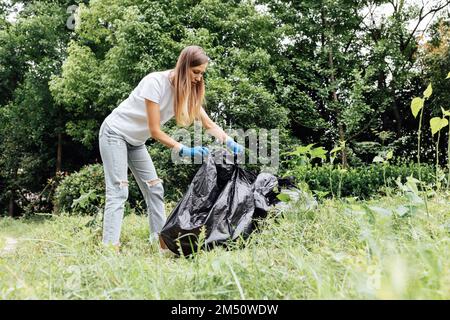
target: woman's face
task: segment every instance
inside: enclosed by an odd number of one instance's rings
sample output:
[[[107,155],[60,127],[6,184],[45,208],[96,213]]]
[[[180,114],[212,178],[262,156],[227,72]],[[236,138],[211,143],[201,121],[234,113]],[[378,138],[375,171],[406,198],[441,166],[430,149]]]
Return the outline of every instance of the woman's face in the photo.
[[[194,85],[198,84],[202,79],[204,73],[205,73],[208,63],[204,63],[204,64],[194,67],[192,67],[190,68],[191,72],[191,83]]]

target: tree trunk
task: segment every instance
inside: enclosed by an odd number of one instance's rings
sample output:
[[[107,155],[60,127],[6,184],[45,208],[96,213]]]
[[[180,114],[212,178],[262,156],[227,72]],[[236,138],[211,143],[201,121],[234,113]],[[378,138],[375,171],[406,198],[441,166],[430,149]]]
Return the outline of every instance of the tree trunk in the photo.
[[[328,45],[328,65],[331,72],[330,80],[331,84],[335,82],[335,77],[333,67],[334,69],[332,45]],[[345,140],[345,129],[342,123],[339,122],[339,109],[336,114],[336,118],[338,125],[339,138],[341,145]],[[341,152],[342,156],[342,165],[345,169],[348,165],[346,152],[345,145]],[[323,7],[321,11],[322,29],[325,30],[327,25],[324,8]],[[335,89],[331,90],[333,102],[337,104],[339,100],[338,99],[337,93]],[[326,48],[327,40],[328,40],[323,32],[321,33],[322,48]]]
[[[58,133],[58,137],[57,152],[56,169],[56,173],[60,172],[61,171],[62,159],[62,133]]]
[[[345,130],[343,124],[339,122],[339,111],[337,111],[337,117],[339,137],[340,142],[342,145],[345,141]],[[335,83],[335,78],[333,68],[334,67],[333,60],[333,55],[331,45],[329,49],[328,59],[329,65],[331,72],[331,83]],[[342,157],[342,166],[345,168],[349,167],[348,166],[346,151],[345,144],[341,151]],[[337,105],[338,101],[338,98],[337,93],[335,89],[333,89],[332,94],[333,100]]]
[[[342,164],[343,168],[347,168],[348,167],[348,163],[347,159],[346,150],[345,144],[344,144],[342,150],[341,155],[342,153]],[[339,135],[339,139],[341,143],[343,143],[345,142],[345,133],[344,128],[342,124],[338,124]]]
[[[393,98],[391,105],[391,109],[392,109],[395,120],[396,134],[397,138],[401,138],[402,120],[400,116],[399,110],[395,96],[395,90],[393,90],[392,89],[391,94]]]
[[[13,193],[11,192],[9,203],[9,207],[8,214],[10,217],[14,217],[15,216],[14,207],[14,202]]]

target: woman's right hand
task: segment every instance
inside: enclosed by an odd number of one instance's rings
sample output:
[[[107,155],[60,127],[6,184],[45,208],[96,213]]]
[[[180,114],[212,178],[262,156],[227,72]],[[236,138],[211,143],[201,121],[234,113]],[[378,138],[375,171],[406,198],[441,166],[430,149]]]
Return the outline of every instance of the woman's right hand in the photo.
[[[209,154],[209,152],[208,148],[199,146],[196,146],[192,148],[182,145],[180,151],[179,150],[179,155],[183,157],[203,156],[205,156]]]

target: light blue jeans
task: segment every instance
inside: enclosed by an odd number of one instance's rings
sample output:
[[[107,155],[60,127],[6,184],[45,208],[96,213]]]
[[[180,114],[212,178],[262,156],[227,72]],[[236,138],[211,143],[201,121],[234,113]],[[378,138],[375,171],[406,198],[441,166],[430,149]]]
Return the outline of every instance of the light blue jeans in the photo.
[[[166,221],[164,202],[164,189],[161,181],[158,177],[152,160],[145,145],[135,146],[128,143],[123,136],[115,132],[103,121],[99,134],[99,147],[104,169],[106,192],[105,206],[103,224],[103,243],[116,245],[120,243],[119,239],[120,235],[125,203],[128,198],[128,167],[129,167],[144,197],[146,203],[149,220],[150,230],[150,241],[157,240],[160,232]]]

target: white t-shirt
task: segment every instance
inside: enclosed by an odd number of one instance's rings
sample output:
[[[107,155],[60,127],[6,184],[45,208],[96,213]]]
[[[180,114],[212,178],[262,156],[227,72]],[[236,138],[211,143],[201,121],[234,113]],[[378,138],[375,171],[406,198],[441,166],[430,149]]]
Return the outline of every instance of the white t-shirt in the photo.
[[[173,90],[169,78],[170,69],[165,71],[153,72],[144,77],[127,98],[106,117],[105,121],[111,129],[125,138],[128,143],[136,146],[144,144],[147,139],[151,137],[148,125],[146,107],[144,99],[147,99],[160,105],[160,124],[162,125],[174,116],[173,103]]]

